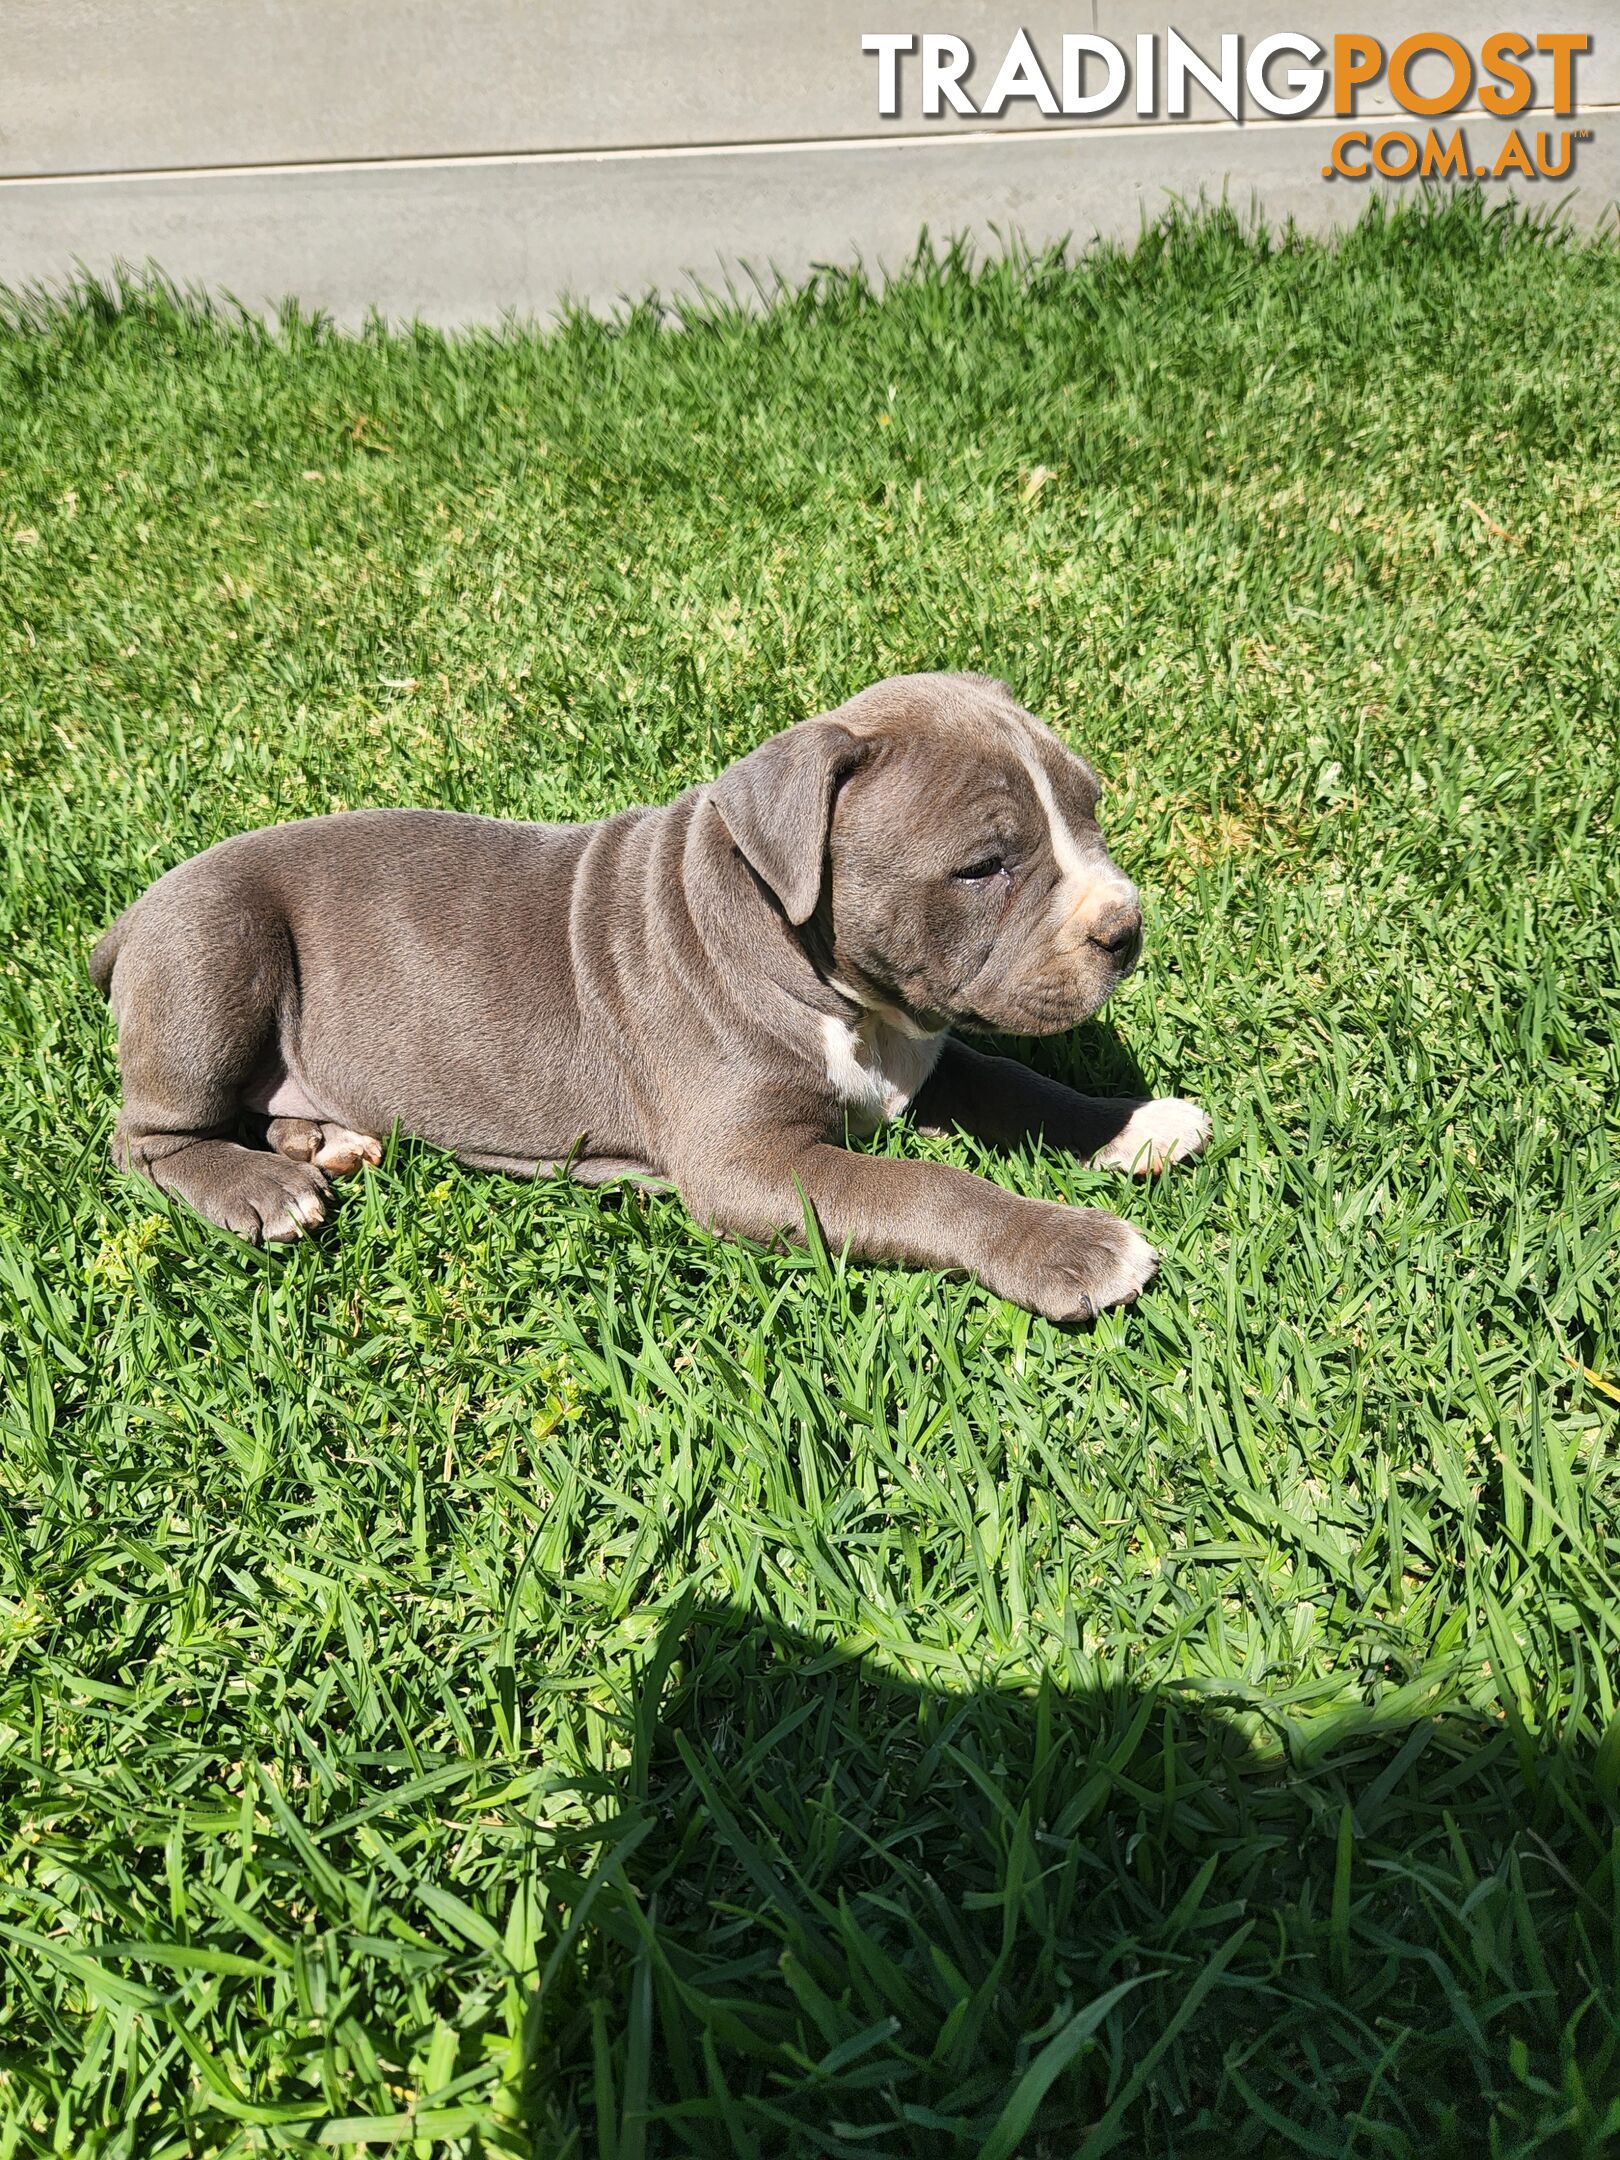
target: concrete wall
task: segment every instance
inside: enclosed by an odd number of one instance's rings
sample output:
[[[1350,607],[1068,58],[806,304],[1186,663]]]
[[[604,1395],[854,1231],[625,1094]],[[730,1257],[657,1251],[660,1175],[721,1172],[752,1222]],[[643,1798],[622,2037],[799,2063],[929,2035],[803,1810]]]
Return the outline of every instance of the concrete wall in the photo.
[[[918,13],[882,0],[819,0],[771,9],[732,0],[605,0],[588,12],[539,0],[18,0],[0,0],[0,283],[62,282],[73,266],[154,261],[179,281],[228,291],[255,307],[291,295],[353,321],[369,308],[451,324],[551,311],[565,295],[603,307],[652,289],[804,273],[817,261],[899,262],[923,225],[990,244],[1013,227],[1031,241],[1131,235],[1173,196],[1220,195],[1320,229],[1356,216],[1367,187],[1321,176],[1326,145],[1346,121],[1230,119],[1200,90],[1181,120],[1123,105],[1098,120],[1043,119],[1027,101],[997,119],[923,116],[911,72],[899,117],[878,117],[876,61],[860,51],[863,30],[954,30],[975,50],[967,88],[982,100],[1013,31],[1022,24],[1056,80],[1064,30],[1095,30],[1124,47],[1168,21],[1140,0],[994,6],[971,0]],[[1558,26],[1590,31],[1595,49],[1578,64],[1579,117],[1571,124],[1533,113],[1522,126],[1590,128],[1570,181],[1490,182],[1592,222],[1620,197],[1620,0],[1604,0]],[[1169,19],[1212,61],[1223,30],[1240,29],[1247,48],[1279,28],[1328,38],[1351,20],[1322,6],[1195,0]],[[1503,21],[1488,0],[1458,0],[1433,18],[1472,51]],[[1375,0],[1353,22],[1391,47],[1418,24],[1409,10]],[[1465,125],[1471,157],[1487,162],[1508,131],[1473,108],[1436,125]],[[1383,83],[1362,96],[1364,117],[1395,109]],[[1538,105],[1551,96],[1550,63],[1536,61]]]

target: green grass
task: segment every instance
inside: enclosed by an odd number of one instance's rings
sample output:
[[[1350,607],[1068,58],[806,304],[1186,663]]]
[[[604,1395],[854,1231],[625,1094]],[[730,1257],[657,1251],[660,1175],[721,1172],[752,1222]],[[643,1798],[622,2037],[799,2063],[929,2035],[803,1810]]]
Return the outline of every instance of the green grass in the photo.
[[[154,291],[14,310],[0,333],[0,1371],[0,2157],[275,2151],[565,2155],[1597,2155],[1620,2129],[1620,1146],[1620,404],[1620,254],[1462,206],[1365,222],[1335,250],[1186,221],[1080,265],[921,263],[881,298],[856,278],[661,330],[655,313],[463,340],[213,320]],[[673,794],[779,726],[891,671],[995,670],[1112,776],[1104,826],[1149,906],[1147,961],[1099,1025],[1033,1053],[1055,1071],[1197,1095],[1219,1123],[1210,1159],[1142,1191],[1051,1158],[890,1136],[1043,1194],[1121,1205],[1168,1254],[1150,1294],[1088,1333],[1056,1330],[962,1282],[716,1243],[670,1199],[501,1181],[400,1144],[319,1242],[282,1255],[241,1248],[109,1171],[113,1040],[82,963],[95,933],[160,870],[234,829],[365,802],[578,817]]]

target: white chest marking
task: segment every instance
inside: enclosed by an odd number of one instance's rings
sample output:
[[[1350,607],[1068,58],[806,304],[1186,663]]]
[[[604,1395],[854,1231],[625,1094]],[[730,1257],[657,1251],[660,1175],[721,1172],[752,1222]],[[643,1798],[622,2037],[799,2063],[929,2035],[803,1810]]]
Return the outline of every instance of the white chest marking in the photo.
[[[867,1135],[900,1113],[923,1086],[938,1060],[946,1034],[918,1035],[886,1021],[879,1013],[869,1012],[852,1025],[830,1015],[823,1017],[822,1028],[827,1077],[846,1112],[851,1132]]]

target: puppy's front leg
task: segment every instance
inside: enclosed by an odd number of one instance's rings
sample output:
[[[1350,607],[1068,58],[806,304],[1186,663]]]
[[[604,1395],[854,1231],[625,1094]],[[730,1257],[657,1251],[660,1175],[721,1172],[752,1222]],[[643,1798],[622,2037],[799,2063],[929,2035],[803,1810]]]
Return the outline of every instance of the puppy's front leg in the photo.
[[[1198,1105],[1176,1098],[1152,1100],[1086,1097],[1011,1060],[988,1055],[951,1038],[915,1104],[915,1120],[924,1131],[962,1129],[993,1144],[1010,1145],[1043,1140],[1094,1165],[1147,1175],[1201,1151],[1211,1137],[1211,1119]]]
[[[677,1181],[692,1212],[715,1228],[765,1241],[781,1233],[802,1234],[804,1201],[808,1201],[830,1248],[848,1247],[855,1258],[967,1271],[1006,1299],[1058,1321],[1087,1320],[1105,1307],[1130,1302],[1153,1276],[1158,1256],[1134,1228],[1106,1211],[1068,1207],[1013,1195],[983,1179],[946,1166],[859,1155],[820,1140],[785,1146],[779,1137],[744,1151],[739,1159],[689,1168]]]

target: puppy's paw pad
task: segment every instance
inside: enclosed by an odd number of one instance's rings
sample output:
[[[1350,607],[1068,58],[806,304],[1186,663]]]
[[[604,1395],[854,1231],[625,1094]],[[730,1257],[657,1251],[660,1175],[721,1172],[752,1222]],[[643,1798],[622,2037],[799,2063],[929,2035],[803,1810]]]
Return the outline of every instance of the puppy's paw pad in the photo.
[[[1138,1176],[1153,1175],[1173,1163],[1200,1153],[1212,1137],[1212,1123],[1207,1113],[1196,1104],[1176,1097],[1146,1101],[1137,1107],[1120,1131],[1090,1158],[1094,1167],[1124,1170]]]
[[[382,1162],[382,1146],[377,1138],[328,1123],[323,1129],[321,1142],[313,1158],[317,1167],[333,1175],[341,1176],[351,1174],[364,1165],[375,1167]]]

